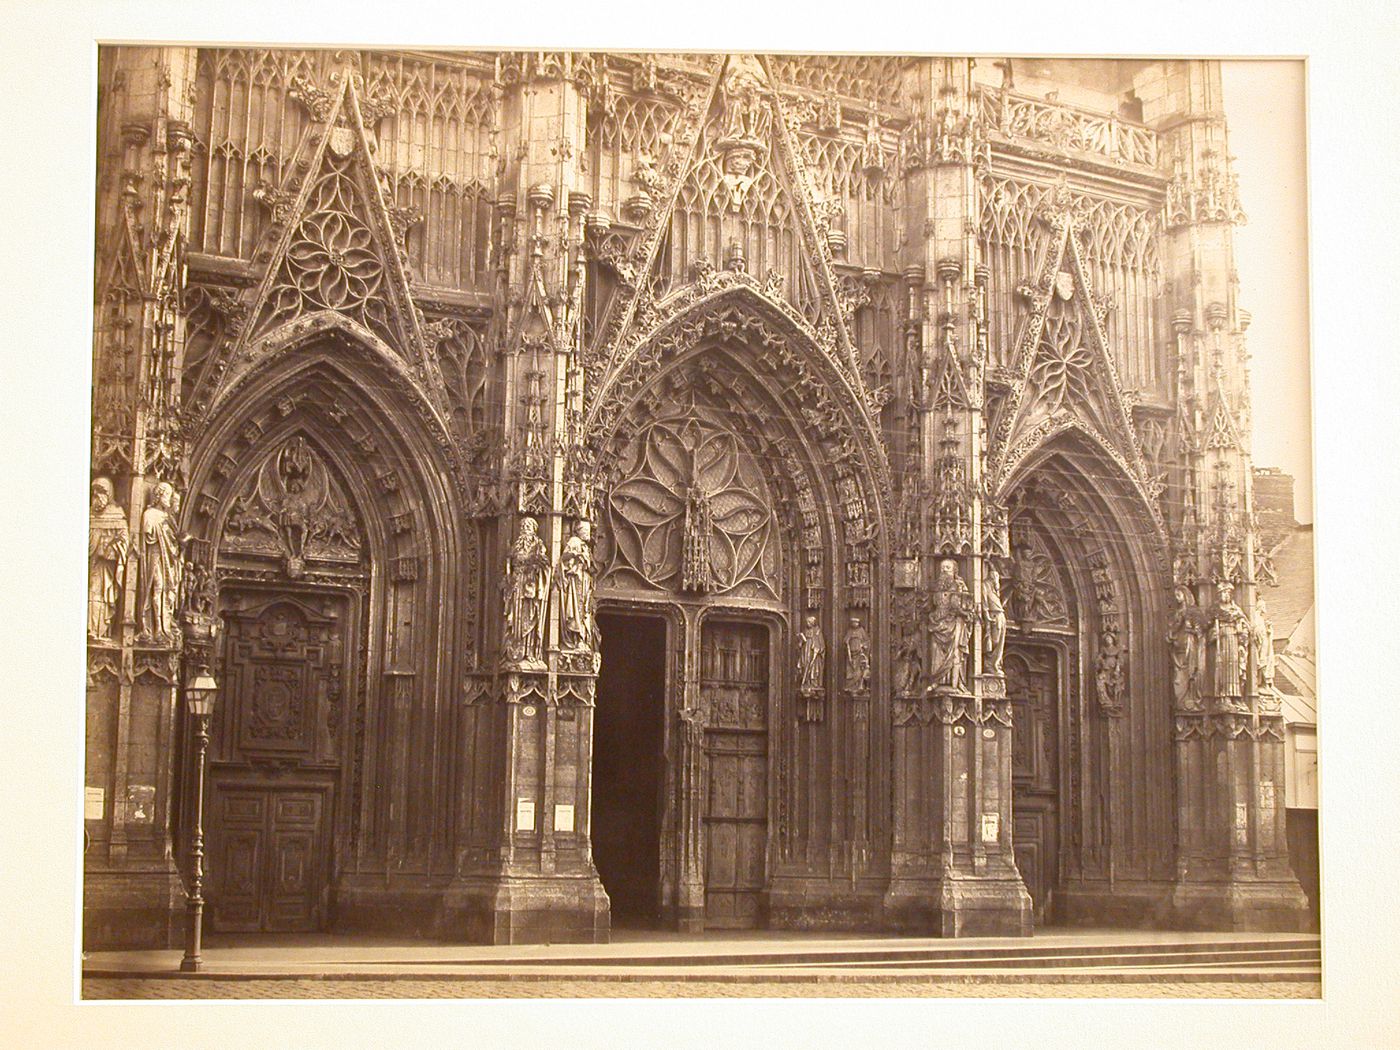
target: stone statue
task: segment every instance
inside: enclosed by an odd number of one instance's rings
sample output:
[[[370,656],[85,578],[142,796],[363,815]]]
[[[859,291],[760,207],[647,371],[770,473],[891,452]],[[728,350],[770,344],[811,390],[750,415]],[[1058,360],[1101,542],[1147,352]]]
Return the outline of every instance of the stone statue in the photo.
[[[1172,670],[1173,695],[1176,706],[1183,710],[1200,710],[1200,678],[1202,666],[1202,645],[1201,628],[1195,617],[1195,600],[1188,587],[1177,587],[1177,598],[1180,608],[1175,626],[1169,636]]]
[[[166,481],[155,485],[150,504],[143,513],[136,543],[139,569],[138,600],[139,641],[169,644],[177,637],[177,616],[183,567],[182,550],[175,523],[178,510],[178,500],[173,486]]]
[[[899,696],[912,696],[918,692],[923,672],[920,639],[916,631],[910,630],[901,639],[896,649],[895,689]]]
[[[587,521],[581,520],[577,524],[573,535],[565,542],[559,560],[555,578],[560,600],[560,644],[563,651],[580,652],[591,651],[597,647],[595,609],[594,580],[591,543],[591,527]]]
[[[798,692],[804,697],[821,695],[823,688],[825,653],[825,642],[823,633],[815,614],[807,614],[804,621],[804,626],[798,637]]]
[[[1007,616],[1001,595],[1000,574],[995,565],[988,563],[985,568],[983,583],[983,672],[989,674],[1002,674],[1003,660],[1007,628]]]
[[[1254,662],[1259,684],[1262,688],[1272,690],[1275,683],[1275,659],[1272,624],[1268,618],[1266,605],[1262,598],[1255,602],[1251,636],[1254,648]]]
[[[871,662],[869,636],[860,617],[853,617],[846,635],[845,644],[846,663],[844,685],[846,691],[852,693],[866,693],[869,689]]]
[[[113,483],[108,479],[100,476],[91,485],[91,501],[89,539],[88,633],[90,640],[109,640],[121,595],[121,583],[130,543],[125,513],[115,502]]]
[[[1222,697],[1239,697],[1245,694],[1248,681],[1248,663],[1247,658],[1250,635],[1250,625],[1243,611],[1234,600],[1233,587],[1229,582],[1222,581],[1217,584],[1217,609],[1211,627],[1215,658],[1214,693]]]
[[[514,545],[507,558],[503,583],[506,591],[504,635],[505,655],[511,663],[543,667],[543,646],[546,623],[545,612],[549,593],[550,575],[549,558],[543,541],[538,534],[538,524],[533,518],[522,518]]]
[[[1121,710],[1125,671],[1123,664],[1123,655],[1115,631],[1107,629],[1102,632],[1095,664],[1095,681],[1100,707],[1106,712],[1112,713]]]
[[[958,572],[956,563],[949,558],[940,563],[934,590],[930,635],[933,649],[929,680],[933,688],[966,691],[966,666],[971,643],[972,607],[970,591]]]

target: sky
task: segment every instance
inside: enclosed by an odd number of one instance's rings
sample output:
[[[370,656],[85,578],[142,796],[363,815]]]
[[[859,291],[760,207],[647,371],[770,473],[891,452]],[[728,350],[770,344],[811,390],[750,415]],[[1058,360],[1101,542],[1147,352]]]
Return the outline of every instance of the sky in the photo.
[[[1239,179],[1241,202],[1249,221],[1236,230],[1236,265],[1240,280],[1240,304],[1253,315],[1246,339],[1250,353],[1254,424],[1253,447],[1255,466],[1280,468],[1295,477],[1295,514],[1301,522],[1312,522],[1312,444],[1308,280],[1304,62],[1297,60],[1236,60],[1222,62],[1222,84],[1230,147]]]

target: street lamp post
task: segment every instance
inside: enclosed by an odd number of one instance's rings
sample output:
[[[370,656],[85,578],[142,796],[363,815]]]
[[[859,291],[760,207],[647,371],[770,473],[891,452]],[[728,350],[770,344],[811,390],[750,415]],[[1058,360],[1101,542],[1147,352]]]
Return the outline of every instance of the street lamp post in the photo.
[[[187,896],[187,931],[185,953],[180,965],[181,972],[198,972],[202,967],[201,946],[204,899],[202,895],[204,870],[203,815],[206,756],[209,739],[209,720],[214,708],[217,692],[217,683],[208,669],[201,669],[186,685],[187,710],[194,720],[196,759],[193,832],[191,843],[191,873],[190,890]]]

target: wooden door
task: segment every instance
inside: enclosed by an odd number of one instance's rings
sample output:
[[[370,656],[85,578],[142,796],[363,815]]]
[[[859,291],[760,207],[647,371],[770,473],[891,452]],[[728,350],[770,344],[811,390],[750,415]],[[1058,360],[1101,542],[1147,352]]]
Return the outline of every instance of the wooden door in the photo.
[[[332,801],[340,774],[345,715],[342,705],[345,676],[345,598],[339,594],[269,592],[233,589],[220,596],[226,625],[222,682],[225,700],[216,711],[211,742],[210,793],[206,816],[208,839],[208,894],[212,929],[233,932],[285,932],[317,930],[324,925],[331,866]]]
[[[767,811],[768,630],[760,624],[708,622],[703,626],[701,644],[701,691],[707,716],[705,737],[706,793],[703,820],[704,836],[706,925],[720,928],[753,928],[762,922],[761,902],[766,880]]]
[[[1059,696],[1057,652],[1053,647],[1014,643],[1009,645],[1005,661],[1008,696],[1011,702],[1013,725],[1013,846],[1016,862],[1033,902],[1037,925],[1045,922],[1058,876],[1059,794],[1058,789],[1059,739],[1058,724]]]
[[[214,796],[209,858],[211,921],[215,930],[231,932],[308,932],[322,927],[325,890],[324,837],[324,792],[303,788],[223,787]]]

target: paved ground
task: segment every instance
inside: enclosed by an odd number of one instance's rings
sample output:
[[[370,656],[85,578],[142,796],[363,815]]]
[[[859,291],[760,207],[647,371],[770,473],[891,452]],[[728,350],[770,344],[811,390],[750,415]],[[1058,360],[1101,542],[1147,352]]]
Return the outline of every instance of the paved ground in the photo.
[[[488,998],[825,997],[1111,998],[1276,999],[1319,997],[1317,984],[1298,982],[1157,982],[1088,984],[936,982],[915,979],[895,982],[825,982],[817,980],[808,983],[673,981],[517,981],[425,980],[362,981],[348,980],[208,980],[89,978],[82,982],[83,999],[272,999],[323,998],[348,999],[441,998],[483,999]]]

